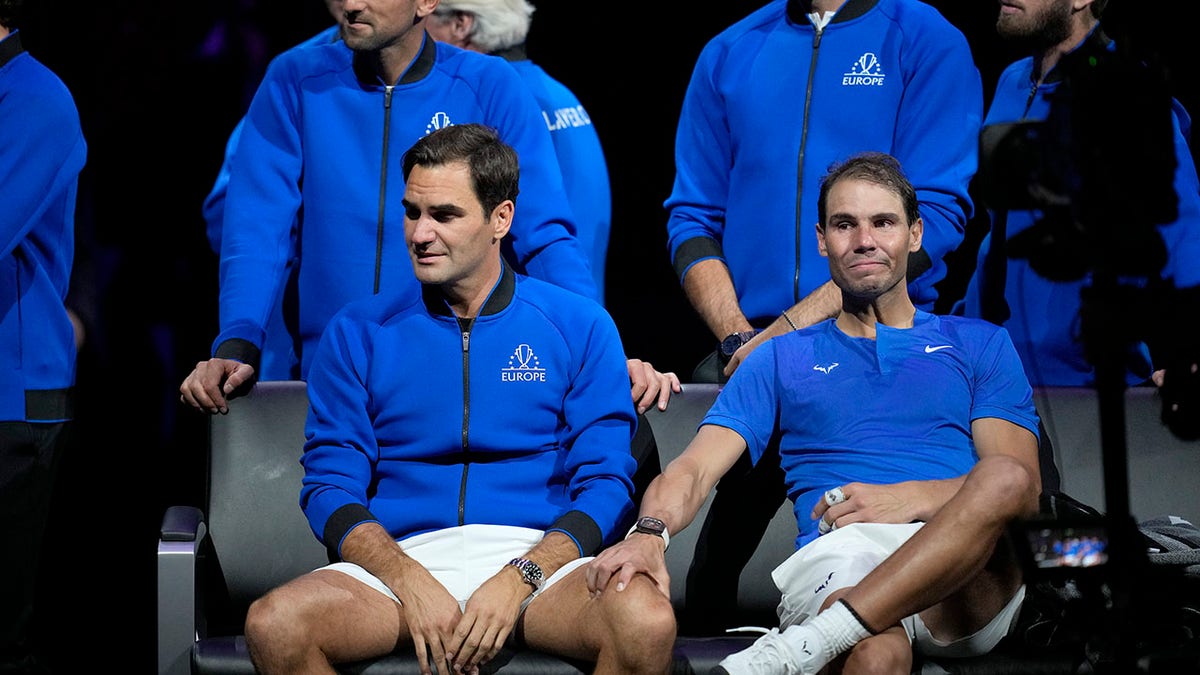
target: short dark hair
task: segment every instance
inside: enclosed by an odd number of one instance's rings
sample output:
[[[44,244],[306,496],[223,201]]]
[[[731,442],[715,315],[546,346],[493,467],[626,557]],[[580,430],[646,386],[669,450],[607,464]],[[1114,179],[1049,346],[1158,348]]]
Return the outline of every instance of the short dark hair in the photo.
[[[0,24],[11,31],[17,28],[19,24],[19,20],[24,0],[0,0]]]
[[[898,161],[889,154],[878,152],[864,152],[852,156],[841,163],[832,164],[821,181],[818,206],[819,226],[825,228],[827,215],[826,204],[829,191],[836,182],[843,179],[855,179],[864,180],[888,189],[900,197],[910,227],[919,219],[919,209],[915,189],[905,175]]]
[[[442,128],[419,139],[402,157],[403,176],[406,182],[414,166],[433,167],[460,161],[466,162],[469,167],[475,193],[486,216],[505,200],[515,201],[519,191],[519,164],[516,152],[501,140],[495,129],[479,124],[462,124]]]

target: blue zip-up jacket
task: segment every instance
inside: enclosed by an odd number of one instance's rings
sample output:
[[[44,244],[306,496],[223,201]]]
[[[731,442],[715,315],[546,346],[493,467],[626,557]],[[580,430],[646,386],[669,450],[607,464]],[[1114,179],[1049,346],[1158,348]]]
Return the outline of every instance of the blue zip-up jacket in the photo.
[[[0,41],[0,421],[57,422],[72,418],[72,394],[76,372],[74,330],[65,307],[74,256],[74,225],[78,180],[86,160],[86,145],[74,99],[60,78],[24,50],[17,30]]]
[[[520,155],[522,208],[510,232],[512,258],[519,270],[594,299],[597,294],[586,259],[579,246],[550,137],[535,101],[513,69],[500,59],[439,44],[426,35],[420,52],[395,86],[386,86],[356,63],[352,51],[342,42],[286,51],[272,62],[250,106],[231,167],[220,255],[220,332],[213,344],[213,356],[238,359],[257,365],[265,327],[286,282],[288,263],[298,245],[298,323],[302,379],[306,377],[313,350],[331,316],[347,302],[384,291],[417,285],[403,238],[401,157],[404,151],[426,133],[447,125],[474,122],[492,126]],[[302,214],[296,246],[291,243],[296,214]]]
[[[719,34],[701,52],[685,97],[676,135],[676,179],[668,200],[668,250],[680,280],[698,260],[721,258],[729,269],[742,311],[752,324],[765,325],[829,279],[828,263],[819,255],[815,235],[819,182],[829,165],[859,151],[883,151],[897,157],[916,190],[925,227],[923,272],[909,283],[910,296],[922,309],[930,309],[937,295],[934,285],[945,276],[944,256],[960,244],[973,206],[967,187],[977,168],[978,140],[983,103],[981,79],[965,37],[932,7],[915,0],[848,0],[819,33],[807,17],[807,2],[775,0]]]
[[[1003,324],[1008,330],[1033,386],[1092,386],[1095,382],[1094,366],[1086,359],[1080,324],[1081,290],[1091,283],[1090,274],[1076,281],[1053,281],[1033,270],[1028,259],[1006,256],[1005,298],[1010,316]],[[1172,113],[1176,167],[1173,184],[1178,202],[1178,220],[1156,227],[1166,246],[1168,259],[1160,275],[1180,288],[1193,287],[1200,283],[1200,182],[1183,129],[1190,128],[1190,117],[1178,101],[1173,102]],[[1038,86],[1033,77],[1033,58],[1024,58],[1008,66],[1001,76],[984,124],[990,125],[1021,121],[1043,121],[1050,115],[1051,98],[1062,82],[1062,73],[1052,69]],[[975,270],[963,297],[952,311],[971,317],[984,316],[984,298],[989,281],[985,262],[992,245],[991,232],[981,242]],[[1149,351],[1145,343],[1132,344],[1126,357],[1127,385],[1144,383],[1152,373]],[[1005,230],[1009,239],[1032,226],[1045,215],[1040,211],[1007,211]],[[1087,39],[1099,41],[1111,49],[1116,46],[1097,29]]]
[[[527,58],[523,46],[496,53],[509,61],[529,88],[538,104],[553,141],[567,197],[577,225],[577,237],[588,259],[600,302],[604,303],[606,262],[612,221],[611,189],[607,164],[599,136],[585,108],[573,92]]]
[[[346,533],[363,522],[378,522],[397,540],[427,531],[473,523],[500,524],[561,531],[574,538],[583,556],[614,540],[616,524],[631,512],[635,463],[629,448],[636,423],[621,340],[609,315],[596,303],[539,280],[515,274],[507,267],[474,321],[457,320],[435,286],[415,288],[351,303],[331,321],[316,353],[308,378],[310,405],[302,463],[305,469],[300,502],[314,533],[337,558]]]

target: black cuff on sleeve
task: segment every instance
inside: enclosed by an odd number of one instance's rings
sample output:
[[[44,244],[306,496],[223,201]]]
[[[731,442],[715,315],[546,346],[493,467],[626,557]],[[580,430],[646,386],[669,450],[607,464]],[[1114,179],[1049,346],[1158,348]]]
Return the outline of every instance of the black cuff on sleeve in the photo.
[[[910,253],[908,257],[908,264],[906,276],[907,281],[911,282],[919,277],[932,268],[933,264],[931,259],[926,250],[922,247],[918,251]]]
[[[682,283],[686,270],[695,262],[704,258],[719,258],[724,260],[723,249],[718,241],[710,237],[694,237],[683,242],[676,250],[673,261],[673,265],[678,278]]]
[[[250,365],[258,371],[261,358],[261,350],[250,342],[240,338],[234,338],[225,341],[220,344],[214,354],[215,358],[233,359]]]
[[[553,523],[549,529],[556,530],[562,530],[574,539],[580,547],[582,556],[594,555],[603,544],[603,538],[600,528],[592,518],[581,511],[573,510],[562,515]]]
[[[342,540],[351,529],[361,523],[368,521],[377,521],[374,515],[365,507],[359,504],[348,504],[337,509],[326,522],[322,537],[331,561],[341,561],[340,546]]]

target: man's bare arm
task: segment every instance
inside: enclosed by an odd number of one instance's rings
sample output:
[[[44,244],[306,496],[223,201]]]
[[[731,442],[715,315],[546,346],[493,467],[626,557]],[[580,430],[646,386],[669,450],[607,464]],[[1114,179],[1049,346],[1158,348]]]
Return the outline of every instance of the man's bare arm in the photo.
[[[748,331],[753,328],[741,310],[729,271],[723,261],[714,258],[699,261],[688,270],[683,280],[683,290],[690,303],[718,341],[734,333]]]
[[[724,370],[725,376],[731,376],[743,360],[756,348],[768,339],[797,329],[806,327],[836,316],[841,307],[841,292],[832,281],[827,281],[779,316],[767,327],[734,353]]]
[[[683,453],[671,462],[649,485],[640,509],[640,515],[658,518],[665,523],[669,534],[675,534],[689,525],[718,481],[729,469],[746,449],[746,443],[740,435],[730,429],[714,425],[703,425]],[[611,583],[615,583],[618,591],[623,589],[636,574],[647,574],[664,594],[669,595],[669,577],[665,565],[663,539],[652,535],[635,535],[601,552],[587,567],[588,589],[595,594],[601,593]]]

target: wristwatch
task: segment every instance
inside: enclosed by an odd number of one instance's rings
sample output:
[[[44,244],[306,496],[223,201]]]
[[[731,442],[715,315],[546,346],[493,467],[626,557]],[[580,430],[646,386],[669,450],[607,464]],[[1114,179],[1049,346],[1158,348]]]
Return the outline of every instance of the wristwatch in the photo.
[[[539,565],[534,562],[527,559],[519,558],[514,558],[507,564],[514,566],[521,572],[523,581],[531,585],[535,591],[540,588],[544,580],[543,572]]]
[[[657,536],[662,538],[664,542],[664,551],[669,544],[670,539],[665,523],[660,519],[649,516],[643,516],[638,519],[626,535],[627,538],[635,533],[642,533]]]
[[[734,353],[741,347],[751,340],[760,331],[756,330],[750,330],[731,334],[723,339],[719,346],[718,354],[722,365],[727,364]]]

